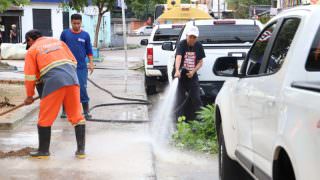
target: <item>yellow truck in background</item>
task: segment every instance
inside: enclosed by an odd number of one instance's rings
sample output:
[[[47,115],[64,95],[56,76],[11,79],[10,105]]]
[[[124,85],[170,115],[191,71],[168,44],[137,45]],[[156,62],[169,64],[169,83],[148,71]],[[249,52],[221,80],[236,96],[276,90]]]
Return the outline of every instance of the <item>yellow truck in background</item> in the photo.
[[[205,4],[200,4],[198,0],[191,0],[189,4],[183,4],[182,5],[181,0],[167,0],[167,4],[163,4],[159,5],[156,6],[155,19],[156,24],[183,24],[191,20],[206,20],[214,18],[209,14],[208,6]]]

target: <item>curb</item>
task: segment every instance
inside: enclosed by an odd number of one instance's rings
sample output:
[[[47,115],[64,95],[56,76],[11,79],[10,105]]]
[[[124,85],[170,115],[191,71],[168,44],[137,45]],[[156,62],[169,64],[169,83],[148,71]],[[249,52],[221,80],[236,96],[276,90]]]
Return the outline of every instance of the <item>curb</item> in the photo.
[[[24,80],[4,80],[0,79],[0,84],[13,84],[24,85],[25,84]]]
[[[0,117],[0,130],[12,130],[24,121],[31,117],[38,109],[39,108],[39,104],[38,101],[34,104],[29,106],[25,106],[10,113],[6,115]]]
[[[113,51],[120,50],[124,50],[124,47],[113,47],[111,48],[101,48],[100,51]],[[136,46],[130,46],[129,44],[128,49],[129,50],[131,50],[140,48],[142,47],[138,45]]]

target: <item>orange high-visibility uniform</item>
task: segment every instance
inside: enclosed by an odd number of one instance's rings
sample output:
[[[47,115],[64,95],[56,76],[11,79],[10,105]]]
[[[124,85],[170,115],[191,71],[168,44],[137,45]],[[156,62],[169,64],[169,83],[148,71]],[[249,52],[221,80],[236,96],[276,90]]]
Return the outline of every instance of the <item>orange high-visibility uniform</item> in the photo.
[[[64,42],[54,38],[42,37],[37,39],[27,52],[25,60],[25,66],[24,70],[25,74],[25,84],[27,95],[28,97],[32,97],[36,94],[34,90],[37,82],[41,82],[45,85],[44,92],[39,96],[41,97],[39,118],[38,121],[38,125],[42,127],[48,127],[52,125],[58,114],[62,105],[64,105],[69,121],[74,125],[86,123],[81,113],[80,94],[79,83],[73,79],[77,79],[76,74],[76,61],[72,53]],[[60,83],[67,79],[68,83]]]

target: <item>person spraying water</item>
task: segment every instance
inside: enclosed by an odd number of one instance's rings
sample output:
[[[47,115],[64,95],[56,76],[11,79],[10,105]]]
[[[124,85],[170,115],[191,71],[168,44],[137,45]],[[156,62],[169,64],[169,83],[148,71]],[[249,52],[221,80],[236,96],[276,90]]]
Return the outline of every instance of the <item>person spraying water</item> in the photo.
[[[173,73],[174,78],[172,82],[165,92],[164,98],[158,106],[152,123],[151,131],[156,144],[165,145],[167,144],[175,127],[175,123],[178,117],[182,116],[186,116],[187,120],[194,120],[196,111],[200,110],[202,104],[200,96],[200,87],[197,72],[201,67],[205,56],[204,50],[201,44],[197,40],[198,35],[199,37],[199,32],[198,28],[194,26],[188,30],[187,39],[180,42],[177,47],[175,66]],[[187,98],[186,93],[188,93],[188,96],[191,100],[191,104],[186,104],[186,100]]]
[[[176,52],[176,56],[174,73],[174,77],[179,79],[177,94],[177,98],[176,107],[177,111],[176,114],[176,118],[182,116],[186,116],[186,120],[194,120],[196,117],[196,112],[200,110],[202,103],[200,96],[200,88],[198,76],[197,71],[202,67],[203,63],[203,58],[206,58],[205,53],[202,44],[196,40],[199,38],[199,29],[195,26],[191,26],[187,31],[187,38],[178,43]],[[184,103],[187,97],[186,93],[191,100],[189,104]]]

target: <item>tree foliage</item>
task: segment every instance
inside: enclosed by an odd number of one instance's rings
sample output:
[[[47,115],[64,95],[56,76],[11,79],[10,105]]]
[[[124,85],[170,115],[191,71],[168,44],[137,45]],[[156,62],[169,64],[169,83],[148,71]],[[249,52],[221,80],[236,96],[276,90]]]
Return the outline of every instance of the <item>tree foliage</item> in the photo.
[[[235,18],[250,18],[249,15],[249,9],[251,5],[270,5],[271,3],[271,1],[269,0],[227,0],[228,4],[229,4],[235,8],[235,14],[234,12]]]
[[[167,4],[167,0],[126,0],[126,2],[130,11],[132,11],[137,19],[145,20],[146,19],[154,14],[155,10],[155,6],[158,4]],[[181,3],[190,3],[190,0],[181,0]]]
[[[97,47],[98,40],[98,36],[101,22],[103,16],[106,12],[113,11],[115,7],[115,4],[116,0],[90,0],[92,1],[86,0],[70,0],[63,4],[64,7],[68,7],[72,9],[74,9],[78,11],[83,11],[86,6],[92,5],[97,7],[99,12],[98,17],[98,21],[95,34],[94,42],[94,46]],[[166,4],[168,0],[125,0],[126,6],[127,4],[128,9],[134,13],[136,18],[144,20],[151,16],[152,17],[154,13],[156,4]],[[182,0],[182,3],[186,3],[191,2],[188,0]]]
[[[113,10],[114,9],[116,0],[91,0],[91,3],[89,4],[90,1],[86,0],[72,0],[64,4],[64,7],[68,7],[72,9],[74,9],[78,11],[83,11],[85,7],[87,7],[90,5],[96,6],[98,9],[98,18],[95,32],[94,43],[94,47],[98,47],[98,38],[101,24],[102,18],[105,13]]]
[[[162,4],[166,3],[166,0],[127,0],[126,2],[129,10],[133,12],[136,19],[146,20],[148,17],[153,16],[155,10],[155,6],[158,4]]]
[[[8,9],[9,7],[14,6],[18,6],[27,4],[31,1],[27,0],[0,0],[0,12],[2,12]]]

